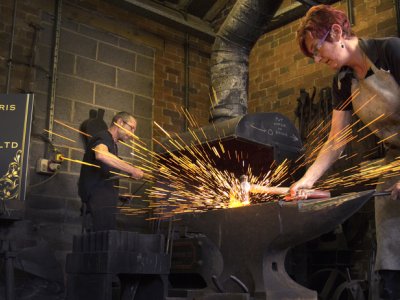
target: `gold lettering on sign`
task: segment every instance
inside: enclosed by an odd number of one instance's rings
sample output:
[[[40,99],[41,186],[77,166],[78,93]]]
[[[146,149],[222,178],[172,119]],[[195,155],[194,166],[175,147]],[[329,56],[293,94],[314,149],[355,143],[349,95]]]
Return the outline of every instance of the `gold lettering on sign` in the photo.
[[[16,105],[13,104],[9,105],[8,104],[4,105],[5,104],[0,104],[0,111],[15,111],[16,109]]]
[[[2,143],[4,144],[0,144],[0,149],[14,149],[18,148],[18,142],[5,141],[5,142]]]
[[[21,161],[22,151],[18,150],[15,156],[13,161],[9,164],[7,173],[3,175],[0,179],[0,199],[6,200],[9,199],[16,199],[18,196],[19,176],[21,168]]]

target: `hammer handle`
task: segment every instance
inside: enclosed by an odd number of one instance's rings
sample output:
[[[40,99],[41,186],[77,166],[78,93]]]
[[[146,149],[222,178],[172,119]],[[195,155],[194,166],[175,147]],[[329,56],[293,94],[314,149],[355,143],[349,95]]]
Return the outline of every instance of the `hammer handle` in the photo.
[[[252,184],[250,187],[250,192],[253,193],[264,194],[281,195],[285,195],[289,193],[289,187],[275,187],[258,185]]]
[[[271,194],[274,195],[285,195],[289,194],[290,188],[288,187],[273,187],[258,185],[254,185],[253,183],[250,188],[250,192],[253,193]],[[331,196],[329,191],[325,191],[312,189],[307,189],[303,190],[307,193],[307,199],[315,199],[330,198],[330,195]]]

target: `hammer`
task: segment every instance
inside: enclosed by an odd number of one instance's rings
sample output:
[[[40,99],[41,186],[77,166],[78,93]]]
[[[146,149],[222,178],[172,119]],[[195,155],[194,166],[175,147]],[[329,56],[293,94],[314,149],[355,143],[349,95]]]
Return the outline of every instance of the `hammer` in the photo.
[[[289,195],[290,187],[280,187],[266,186],[254,184],[250,184],[248,180],[248,176],[242,175],[240,178],[240,189],[242,201],[249,201],[249,194],[252,193],[266,194],[275,195],[286,195],[285,200],[296,200],[296,198]],[[325,191],[312,189],[305,189],[306,195],[306,199],[317,199],[330,198],[331,196],[329,191]]]

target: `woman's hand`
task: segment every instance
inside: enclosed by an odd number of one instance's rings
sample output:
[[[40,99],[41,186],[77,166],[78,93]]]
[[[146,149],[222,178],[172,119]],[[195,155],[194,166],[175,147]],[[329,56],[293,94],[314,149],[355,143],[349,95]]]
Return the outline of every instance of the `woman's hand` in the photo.
[[[313,186],[314,182],[313,182],[305,177],[302,177],[302,178],[290,186],[290,196],[294,199],[307,199],[307,194],[305,190],[306,189],[311,189]]]

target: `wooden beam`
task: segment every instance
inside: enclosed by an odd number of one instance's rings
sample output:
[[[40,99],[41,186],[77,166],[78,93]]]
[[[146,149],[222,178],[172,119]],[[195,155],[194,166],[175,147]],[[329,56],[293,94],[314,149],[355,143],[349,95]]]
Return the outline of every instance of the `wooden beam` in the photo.
[[[205,15],[203,19],[208,22],[212,22],[221,11],[225,8],[229,1],[230,0],[217,0],[213,6],[211,8]]]
[[[189,14],[183,14],[183,13],[168,7],[146,0],[119,0],[118,3],[122,3],[137,13],[144,16],[181,31],[186,32],[205,39],[211,41],[215,40],[215,33],[209,23]]]

